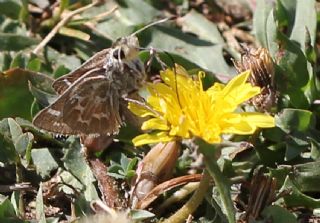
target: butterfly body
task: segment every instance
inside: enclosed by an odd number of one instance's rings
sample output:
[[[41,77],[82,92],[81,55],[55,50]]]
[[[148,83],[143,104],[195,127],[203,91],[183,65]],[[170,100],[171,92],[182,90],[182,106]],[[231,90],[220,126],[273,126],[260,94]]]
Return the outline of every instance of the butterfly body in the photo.
[[[34,125],[50,132],[69,135],[109,135],[117,133],[120,127],[123,123],[122,110],[126,109],[124,97],[140,88],[145,78],[145,72],[144,67],[138,56],[139,44],[137,38],[133,36],[120,38],[111,48],[105,49],[99,52],[92,57],[79,68],[57,79],[52,85],[55,91],[60,95],[56,101],[40,112],[33,120]]]

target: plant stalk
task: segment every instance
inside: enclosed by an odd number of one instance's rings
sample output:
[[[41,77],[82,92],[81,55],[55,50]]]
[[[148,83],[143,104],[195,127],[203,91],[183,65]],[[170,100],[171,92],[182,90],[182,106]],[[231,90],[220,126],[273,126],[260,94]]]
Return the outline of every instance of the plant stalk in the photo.
[[[162,222],[163,223],[180,223],[185,222],[189,215],[191,215],[197,208],[202,202],[209,187],[210,180],[211,178],[208,172],[205,170],[204,172],[201,180],[199,186],[190,199],[188,200],[186,204],[182,206],[179,210],[167,219]]]

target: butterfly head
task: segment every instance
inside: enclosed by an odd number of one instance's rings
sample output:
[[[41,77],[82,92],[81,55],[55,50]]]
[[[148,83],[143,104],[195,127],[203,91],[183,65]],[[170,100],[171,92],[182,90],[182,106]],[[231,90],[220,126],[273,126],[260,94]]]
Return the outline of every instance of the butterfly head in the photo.
[[[113,45],[113,56],[115,59],[122,60],[127,61],[125,60],[130,60],[134,59],[138,57],[139,49],[140,48],[138,38],[135,36],[128,36],[126,37],[122,37],[117,40],[116,41]]]

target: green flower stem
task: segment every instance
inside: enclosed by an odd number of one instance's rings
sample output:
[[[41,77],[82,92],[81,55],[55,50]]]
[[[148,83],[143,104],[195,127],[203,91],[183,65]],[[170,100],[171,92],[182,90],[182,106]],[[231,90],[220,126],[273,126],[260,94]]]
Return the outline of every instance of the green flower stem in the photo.
[[[200,182],[199,186],[192,196],[183,207],[182,207],[175,213],[167,219],[162,222],[163,223],[180,223],[185,222],[189,215],[193,213],[202,202],[209,187],[209,183],[211,178],[207,171],[204,171],[203,176]]]
[[[232,199],[231,200],[230,188],[229,184],[225,184],[224,181],[224,177],[219,167],[216,162],[206,162],[206,165],[207,169],[214,180],[216,186],[220,194],[220,197],[226,211],[227,218],[229,223],[235,223],[235,212]]]
[[[218,165],[216,160],[217,154],[216,154],[219,150],[216,146],[208,144],[206,142],[199,140],[198,142],[199,148],[201,152],[204,156],[204,159],[207,170],[210,174],[214,181],[220,195],[221,203],[222,201],[223,209],[225,210],[227,217],[229,223],[234,223],[236,222],[235,217],[235,211],[232,199],[231,198],[230,187],[230,183],[226,177],[223,174]]]

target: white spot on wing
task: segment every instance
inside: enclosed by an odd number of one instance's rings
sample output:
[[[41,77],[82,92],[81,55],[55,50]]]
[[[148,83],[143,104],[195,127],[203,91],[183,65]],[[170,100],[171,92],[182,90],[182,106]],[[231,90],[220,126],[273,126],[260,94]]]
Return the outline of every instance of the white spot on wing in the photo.
[[[50,108],[48,109],[48,113],[49,113],[54,116],[58,116],[56,117],[60,116],[61,112]]]
[[[58,128],[61,124],[57,122],[55,122],[54,121],[53,126],[58,126]]]
[[[62,81],[65,82],[65,85],[66,83],[69,87],[72,83],[66,79],[65,79]]]

